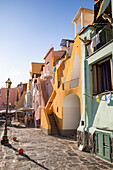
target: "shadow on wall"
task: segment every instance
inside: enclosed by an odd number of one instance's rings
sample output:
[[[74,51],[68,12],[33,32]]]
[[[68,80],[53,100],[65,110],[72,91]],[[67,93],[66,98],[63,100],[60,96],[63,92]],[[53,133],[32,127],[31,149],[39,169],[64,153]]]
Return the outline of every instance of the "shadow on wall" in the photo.
[[[79,86],[80,70],[80,62],[79,55],[80,54],[76,53],[73,65],[73,67],[71,79],[71,88],[74,88]]]
[[[62,82],[60,81],[62,81],[61,78],[64,77],[63,71],[65,70],[65,61],[64,61],[61,67],[62,68],[58,70],[58,81]]]
[[[93,105],[92,110],[92,117],[89,111],[87,114],[88,118],[88,126],[86,131],[89,132],[89,127],[90,129],[93,125],[95,118],[97,112],[100,104],[96,102],[96,99],[93,99],[92,104],[93,102],[92,107]],[[90,116],[91,116],[91,117],[90,118]]]
[[[54,116],[58,129],[62,129],[62,119],[58,117],[59,116],[54,113]]]

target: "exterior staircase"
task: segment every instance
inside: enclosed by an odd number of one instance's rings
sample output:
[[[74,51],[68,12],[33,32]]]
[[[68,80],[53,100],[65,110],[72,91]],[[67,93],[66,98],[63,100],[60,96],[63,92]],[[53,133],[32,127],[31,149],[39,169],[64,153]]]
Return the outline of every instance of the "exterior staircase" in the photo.
[[[59,134],[58,128],[54,117],[54,113],[52,113],[48,115],[51,126],[51,135],[55,135]]]
[[[41,123],[42,131],[47,134],[52,135],[56,135],[59,134],[58,126],[58,122],[56,117],[55,116],[54,112],[53,111],[53,102],[56,95],[56,94],[55,90],[54,90],[46,105],[45,109],[42,109],[41,112]],[[45,129],[49,130],[49,133],[47,130],[47,133],[44,131],[42,130]]]

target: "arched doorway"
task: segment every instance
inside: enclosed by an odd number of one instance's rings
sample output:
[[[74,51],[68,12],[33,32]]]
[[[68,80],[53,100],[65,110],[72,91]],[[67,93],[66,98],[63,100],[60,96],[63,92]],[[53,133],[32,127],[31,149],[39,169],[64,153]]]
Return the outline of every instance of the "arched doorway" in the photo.
[[[70,94],[66,96],[63,101],[63,130],[66,131],[67,129],[67,133],[70,132],[68,133],[73,134],[76,129],[78,128],[80,121],[81,116],[80,109],[80,101],[79,97],[75,94]]]

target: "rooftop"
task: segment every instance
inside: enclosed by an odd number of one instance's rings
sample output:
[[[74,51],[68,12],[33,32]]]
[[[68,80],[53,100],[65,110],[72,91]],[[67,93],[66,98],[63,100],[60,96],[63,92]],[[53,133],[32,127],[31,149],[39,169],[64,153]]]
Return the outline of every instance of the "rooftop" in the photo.
[[[88,25],[91,24],[92,20],[93,22],[94,16],[94,10],[82,7],[80,7],[79,11],[77,13],[72,22],[73,23],[81,24],[81,14],[83,11],[84,19],[84,25]]]

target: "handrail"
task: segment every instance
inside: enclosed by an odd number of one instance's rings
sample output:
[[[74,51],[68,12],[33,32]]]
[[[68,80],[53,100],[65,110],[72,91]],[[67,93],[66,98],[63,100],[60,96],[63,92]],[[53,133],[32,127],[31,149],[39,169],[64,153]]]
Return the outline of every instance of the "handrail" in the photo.
[[[45,110],[49,109],[51,105],[51,103],[55,97],[55,89],[52,93],[52,94],[48,101],[46,105]]]
[[[79,79],[80,77],[76,78],[65,82],[63,84],[63,90],[71,89],[77,87],[78,87],[79,83]]]

